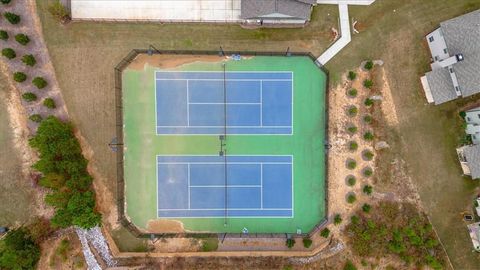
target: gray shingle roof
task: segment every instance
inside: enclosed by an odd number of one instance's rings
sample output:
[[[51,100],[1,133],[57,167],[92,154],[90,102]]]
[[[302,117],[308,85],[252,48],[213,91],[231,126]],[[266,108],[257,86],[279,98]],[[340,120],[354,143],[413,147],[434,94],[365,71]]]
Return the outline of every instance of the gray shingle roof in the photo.
[[[480,92],[480,76],[478,75],[480,72],[480,10],[479,10],[454,18],[441,23],[441,27],[448,50],[451,55],[455,55],[461,53],[464,57],[464,61],[454,64],[455,73],[457,77],[462,95],[467,96]]]
[[[311,4],[305,2],[313,2],[309,0],[241,0],[241,17],[244,19],[267,18],[272,19],[276,18],[287,19],[298,19],[309,20],[311,12]],[[266,16],[271,15],[273,16]]]
[[[446,69],[437,69],[426,73],[426,75],[435,104],[440,104],[457,98],[457,94],[455,92],[452,80],[448,70]]]
[[[475,179],[480,178],[480,145],[471,145],[473,146],[465,147],[463,150],[464,155],[468,164],[472,178]]]

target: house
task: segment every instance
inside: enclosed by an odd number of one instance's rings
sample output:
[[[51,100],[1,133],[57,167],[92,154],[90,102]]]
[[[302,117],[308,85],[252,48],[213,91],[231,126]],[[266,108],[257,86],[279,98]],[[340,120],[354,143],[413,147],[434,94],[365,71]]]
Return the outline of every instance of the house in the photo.
[[[462,97],[466,97],[480,92],[480,76],[477,75],[480,71],[480,10],[477,10],[459,17],[442,22],[440,27],[426,36],[427,41],[433,60],[431,67],[432,71],[428,72],[420,79],[427,99],[429,103],[440,104]]]
[[[466,145],[456,149],[459,160],[464,174],[472,177],[472,179],[480,179],[480,145]]]
[[[66,0],[73,20],[96,20],[119,21],[150,21],[173,22],[207,22],[230,23],[240,23],[260,25],[275,24],[285,24],[302,25],[309,21],[313,5],[316,5],[316,0],[184,0],[180,1],[176,0],[153,0],[147,1],[125,0]]]
[[[476,222],[478,223],[475,223],[467,225],[469,232],[475,251],[480,252],[480,222]]]
[[[466,113],[465,117],[466,125],[466,133],[471,136],[472,142],[474,144],[480,144],[480,107],[479,107],[472,109],[465,112]]]

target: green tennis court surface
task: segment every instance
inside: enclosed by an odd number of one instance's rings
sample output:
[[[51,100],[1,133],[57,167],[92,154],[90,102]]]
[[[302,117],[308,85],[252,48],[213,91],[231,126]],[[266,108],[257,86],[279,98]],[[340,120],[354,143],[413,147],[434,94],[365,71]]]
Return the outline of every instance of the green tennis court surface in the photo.
[[[325,103],[326,75],[307,57],[282,57],[256,56],[236,61],[219,58],[219,62],[195,62],[168,69],[163,69],[146,65],[143,70],[126,69],[123,74],[124,140],[125,147],[124,156],[125,193],[127,205],[127,214],[137,227],[146,228],[149,221],[162,219],[182,222],[186,231],[241,233],[245,228],[251,233],[282,233],[307,232],[325,218]]]

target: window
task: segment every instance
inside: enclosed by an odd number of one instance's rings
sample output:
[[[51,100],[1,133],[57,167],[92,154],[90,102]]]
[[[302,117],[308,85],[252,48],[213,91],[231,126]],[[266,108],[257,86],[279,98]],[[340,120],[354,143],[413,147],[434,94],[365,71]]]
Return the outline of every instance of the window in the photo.
[[[450,73],[454,73],[453,68],[449,68]]]
[[[434,57],[435,61],[438,61],[439,57],[437,56]]]
[[[467,121],[471,121],[469,117],[466,117]]]
[[[445,47],[444,50],[443,50],[446,55],[447,53],[447,49]]]
[[[476,139],[476,136],[474,135],[472,135],[472,139]]]
[[[434,40],[433,36],[429,37],[429,42],[433,42]]]

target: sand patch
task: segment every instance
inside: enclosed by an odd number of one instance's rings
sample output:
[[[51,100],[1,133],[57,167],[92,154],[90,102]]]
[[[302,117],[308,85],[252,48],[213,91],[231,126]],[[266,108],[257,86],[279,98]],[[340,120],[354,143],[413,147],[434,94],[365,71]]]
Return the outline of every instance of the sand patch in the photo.
[[[147,224],[147,230],[152,233],[156,233],[175,232],[185,232],[185,230],[182,222],[173,220],[168,220],[159,219],[155,220],[149,220]]]
[[[147,54],[139,54],[129,65],[127,68],[137,70],[144,70],[147,65],[160,68],[174,68],[186,64],[196,62],[216,62],[225,61],[229,58],[215,55],[173,55],[171,54],[167,55],[159,54],[155,54],[150,56]]]

